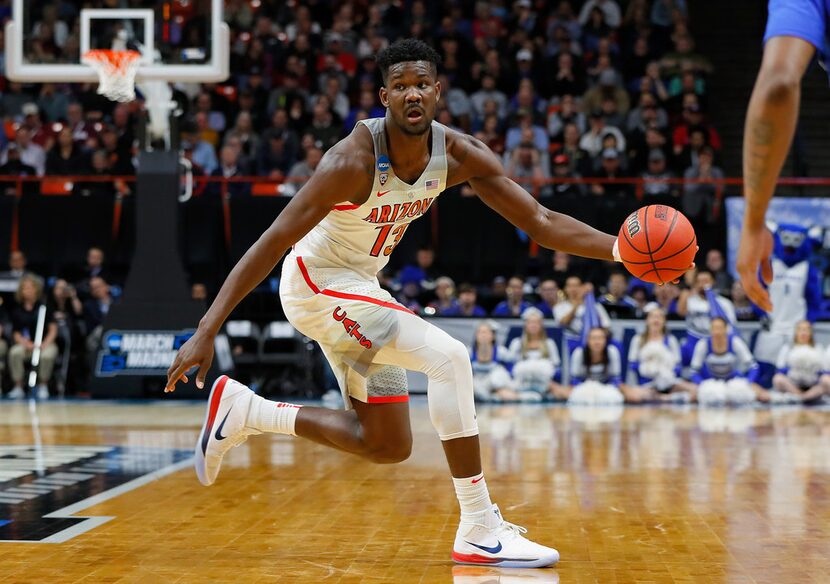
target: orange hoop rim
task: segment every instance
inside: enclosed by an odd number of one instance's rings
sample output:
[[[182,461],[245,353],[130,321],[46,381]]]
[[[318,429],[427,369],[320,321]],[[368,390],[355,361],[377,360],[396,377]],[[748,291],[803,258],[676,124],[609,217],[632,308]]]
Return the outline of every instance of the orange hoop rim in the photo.
[[[142,54],[138,51],[130,50],[96,49],[85,52],[82,59],[90,64],[109,65],[116,71],[125,72],[130,66],[141,58]]]

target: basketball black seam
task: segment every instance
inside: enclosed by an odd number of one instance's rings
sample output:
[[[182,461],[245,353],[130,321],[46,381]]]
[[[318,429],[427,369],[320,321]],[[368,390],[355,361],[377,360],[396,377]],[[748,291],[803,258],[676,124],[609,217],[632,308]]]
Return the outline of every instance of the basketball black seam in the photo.
[[[689,270],[685,268],[653,268],[641,274],[637,277],[641,279],[652,272],[656,272],[665,271],[675,271],[679,272],[684,273]],[[662,283],[665,284],[666,283],[661,280]]]
[[[646,207],[644,214],[643,227],[643,231],[645,235],[645,240],[647,245],[648,253],[650,257],[653,268],[657,275],[660,280],[661,285],[665,284],[665,282],[660,275],[659,269],[654,261],[649,239],[647,226],[648,216],[648,211],[649,207]]]
[[[677,210],[673,209],[675,212],[672,222],[667,232],[663,242],[655,250],[654,248],[654,253],[658,253],[667,242],[672,232],[675,227],[679,213]]]
[[[670,259],[680,254],[687,249],[696,242],[696,236],[693,236],[689,243],[681,249],[671,254],[664,257],[659,258],[655,261],[660,262],[665,260]],[[652,263],[654,262],[648,261],[627,261],[626,259],[626,263],[632,265],[639,265]]]

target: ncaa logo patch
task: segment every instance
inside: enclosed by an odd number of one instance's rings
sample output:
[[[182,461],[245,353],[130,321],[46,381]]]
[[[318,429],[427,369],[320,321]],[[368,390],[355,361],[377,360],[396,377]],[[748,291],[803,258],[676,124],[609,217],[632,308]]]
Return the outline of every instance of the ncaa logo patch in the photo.
[[[381,186],[384,186],[388,179],[390,168],[391,170],[391,161],[387,156],[383,155],[378,157],[376,165],[379,174],[378,176]]]

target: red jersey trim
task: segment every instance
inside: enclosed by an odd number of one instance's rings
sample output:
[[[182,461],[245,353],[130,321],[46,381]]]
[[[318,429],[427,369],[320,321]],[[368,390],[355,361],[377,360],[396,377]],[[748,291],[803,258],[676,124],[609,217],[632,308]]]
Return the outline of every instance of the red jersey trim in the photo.
[[[311,280],[306,267],[301,256],[296,256],[297,264],[306,283],[315,294],[320,294],[331,297],[348,300],[352,300],[365,302],[415,315],[415,313],[401,305],[395,303],[383,301],[378,299],[366,296],[346,293],[325,289],[322,290]]]

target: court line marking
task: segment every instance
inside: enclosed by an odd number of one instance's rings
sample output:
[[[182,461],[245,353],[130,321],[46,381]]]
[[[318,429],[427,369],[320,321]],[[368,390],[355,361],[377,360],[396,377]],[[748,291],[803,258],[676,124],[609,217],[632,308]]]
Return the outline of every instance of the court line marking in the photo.
[[[20,544],[29,543],[37,544],[52,543],[63,543],[75,537],[102,525],[118,516],[78,516],[74,514],[109,500],[173,473],[193,465],[193,456],[179,462],[149,473],[106,491],[87,498],[43,516],[46,519],[60,519],[64,518],[85,519],[79,523],[41,540],[0,540],[0,543],[16,543]]]

